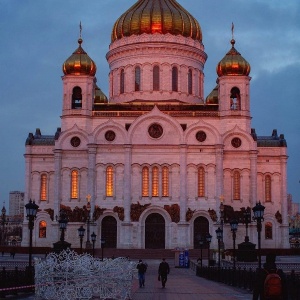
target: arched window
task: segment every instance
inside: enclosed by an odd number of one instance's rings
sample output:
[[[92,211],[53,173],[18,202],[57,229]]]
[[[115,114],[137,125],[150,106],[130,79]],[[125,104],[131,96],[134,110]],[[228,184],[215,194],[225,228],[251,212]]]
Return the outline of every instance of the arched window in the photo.
[[[166,166],[162,168],[162,196],[164,197],[168,197],[169,195],[169,171],[168,166],[167,168]]]
[[[159,66],[154,66],[153,69],[153,91],[159,91],[160,87],[160,79],[159,72],[160,74]]]
[[[113,196],[113,191],[114,187],[113,180],[113,168],[112,166],[108,166],[106,170],[106,196],[111,197]]]
[[[271,202],[272,199],[271,194],[271,176],[269,175],[268,174],[265,178],[265,201],[267,202]]]
[[[159,195],[159,172],[158,167],[154,166],[156,167],[153,167],[152,172],[152,196],[154,197],[158,197]]]
[[[135,91],[140,91],[141,89],[141,71],[140,67],[136,67],[135,70]]]
[[[72,109],[81,109],[82,107],[82,91],[80,87],[77,86],[73,88],[72,99]]]
[[[266,222],[265,225],[265,239],[271,239],[273,238],[272,229],[272,223],[270,222]]]
[[[201,168],[198,168],[198,197],[205,197],[205,171],[203,167],[199,167]]]
[[[148,197],[149,195],[149,168],[147,167],[143,167],[142,172],[142,196],[144,197]]]
[[[233,87],[231,90],[230,101],[230,109],[233,110],[240,110],[241,108],[241,104],[240,91],[237,87]]]
[[[39,224],[39,238],[46,238],[46,231],[47,223],[44,221],[40,221]]]
[[[189,68],[188,75],[188,94],[190,95],[192,94],[193,86],[192,70],[190,69]]]
[[[233,175],[233,200],[240,200],[240,173],[237,171],[235,171]]]
[[[122,69],[120,73],[120,94],[123,94],[125,90],[125,76],[124,69]]]
[[[46,201],[47,199],[47,176],[46,174],[42,174],[41,177],[40,182],[41,180],[40,185],[40,200],[42,201]]]
[[[177,67],[173,67],[172,70],[172,91],[173,91],[177,92],[178,90],[178,69]]]
[[[73,170],[71,173],[71,199],[77,199],[78,197],[78,172],[77,170]]]

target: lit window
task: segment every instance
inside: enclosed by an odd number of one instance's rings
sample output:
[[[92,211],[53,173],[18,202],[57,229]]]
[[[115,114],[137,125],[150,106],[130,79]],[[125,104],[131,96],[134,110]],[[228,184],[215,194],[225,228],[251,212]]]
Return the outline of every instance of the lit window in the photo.
[[[77,86],[73,88],[72,99],[72,109],[81,109],[82,107],[82,92],[81,88]]]
[[[271,176],[269,175],[268,174],[265,178],[265,201],[267,202],[271,202],[272,198],[271,200]]]
[[[173,67],[172,70],[172,91],[173,91],[177,92],[178,90],[178,71],[177,67]]]
[[[153,167],[152,172],[152,196],[154,197],[158,197],[159,195],[158,190],[159,192],[159,172],[158,167]]]
[[[155,91],[159,91],[160,87],[160,80],[159,71],[160,73],[159,68],[159,66],[154,66],[153,71],[153,90]]]
[[[77,199],[78,197],[78,171],[74,170],[71,173],[71,199]]]
[[[144,197],[148,197],[149,195],[149,171],[148,167],[144,167],[142,170],[142,196]]]
[[[233,200],[239,200],[240,198],[240,173],[237,171],[234,172],[233,181]]]
[[[189,70],[188,73],[188,94],[191,95],[192,93],[193,85],[192,74],[192,70]]]
[[[169,171],[168,167],[163,167],[162,170],[162,196],[164,197],[168,197],[169,195]]]
[[[198,170],[198,197],[204,197],[205,195],[205,172],[203,167],[200,167]]]
[[[44,201],[47,200],[47,176],[46,174],[42,174],[41,177],[40,194],[40,200]]]
[[[46,238],[46,231],[47,223],[44,221],[40,221],[39,224],[39,238]]]
[[[113,182],[113,168],[114,167],[110,166],[108,168],[107,166],[106,173],[106,196],[111,197],[113,196],[113,187],[114,189]]]
[[[139,91],[142,89],[140,88],[141,82],[141,71],[140,67],[136,67],[135,70],[135,91]]]
[[[272,236],[272,223],[270,222],[266,222],[265,225],[265,239],[270,239],[274,238]]]
[[[122,69],[120,75],[120,94],[123,94],[125,90],[125,76],[124,69]]]

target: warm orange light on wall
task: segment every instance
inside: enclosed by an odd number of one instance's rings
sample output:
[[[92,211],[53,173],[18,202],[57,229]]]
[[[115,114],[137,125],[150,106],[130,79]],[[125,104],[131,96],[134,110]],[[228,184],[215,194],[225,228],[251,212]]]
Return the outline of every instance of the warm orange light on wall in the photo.
[[[160,22],[158,23],[152,23],[151,28],[151,32],[154,33],[161,33],[162,31],[162,26]]]
[[[107,166],[106,173],[106,196],[111,197],[113,196],[113,169],[110,165],[108,168]]]

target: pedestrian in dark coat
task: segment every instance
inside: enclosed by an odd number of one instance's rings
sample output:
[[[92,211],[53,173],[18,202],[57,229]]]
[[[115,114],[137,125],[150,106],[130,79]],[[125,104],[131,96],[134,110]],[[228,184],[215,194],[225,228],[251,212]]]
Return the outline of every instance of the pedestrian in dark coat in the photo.
[[[140,288],[145,286],[145,275],[147,268],[147,264],[145,263],[141,260],[139,260],[139,262],[137,266],[138,271],[138,275],[139,283]]]
[[[166,288],[165,287],[167,281],[167,277],[170,271],[169,265],[165,260],[165,258],[163,258],[162,261],[159,266],[158,272],[159,280],[161,280],[162,286],[162,288]]]

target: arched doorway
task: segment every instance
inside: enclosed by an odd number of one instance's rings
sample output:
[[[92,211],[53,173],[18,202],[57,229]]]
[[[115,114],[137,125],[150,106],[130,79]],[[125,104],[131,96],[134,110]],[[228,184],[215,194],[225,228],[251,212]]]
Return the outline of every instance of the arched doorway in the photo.
[[[104,248],[116,248],[117,244],[117,222],[115,218],[111,216],[107,216],[102,219],[101,233],[101,238],[105,240]]]
[[[209,224],[208,219],[202,216],[200,216],[196,218],[194,222],[194,249],[200,249],[199,238],[201,237],[205,239],[206,234],[209,233]],[[207,246],[206,239],[205,242],[203,246],[203,248],[207,248],[208,244]]]
[[[160,214],[156,213],[152,213],[146,218],[145,223],[145,248],[152,249],[165,249],[165,221],[163,217]]]

